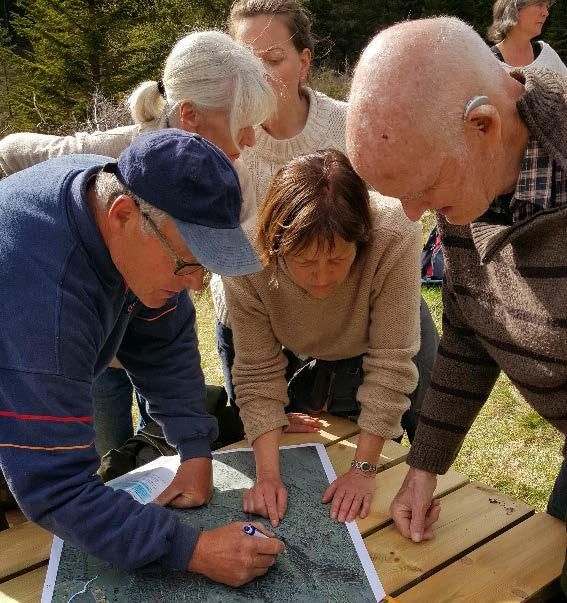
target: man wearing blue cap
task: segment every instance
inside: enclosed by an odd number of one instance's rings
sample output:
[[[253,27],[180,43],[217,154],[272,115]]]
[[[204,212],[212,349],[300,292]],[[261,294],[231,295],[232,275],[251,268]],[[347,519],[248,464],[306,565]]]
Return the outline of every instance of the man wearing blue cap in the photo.
[[[114,164],[104,157],[90,155],[61,157],[24,170],[0,182],[0,277],[3,293],[0,324],[0,465],[20,506],[29,518],[85,551],[130,570],[157,561],[170,568],[200,572],[214,580],[237,586],[265,573],[284,547],[276,538],[260,539],[246,537],[239,523],[200,533],[157,504],[141,505],[124,492],[105,487],[96,473],[99,462],[93,443],[91,383],[116,354],[139,391],[148,399],[150,413],[180,454],[181,465],[172,483],[155,502],[181,507],[205,504],[213,493],[210,444],[217,436],[216,420],[204,412],[205,388],[194,327],[196,313],[185,288],[200,289],[204,267],[222,275],[242,275],[262,268],[239,224],[241,196],[237,177],[228,159],[215,147],[198,136],[171,128],[139,136]]]

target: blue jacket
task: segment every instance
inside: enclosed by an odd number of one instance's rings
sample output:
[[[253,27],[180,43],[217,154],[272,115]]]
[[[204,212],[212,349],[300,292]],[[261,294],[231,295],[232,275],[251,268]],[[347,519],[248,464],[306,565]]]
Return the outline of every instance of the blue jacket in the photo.
[[[20,172],[0,182],[0,463],[13,493],[27,517],[85,551],[129,569],[158,561],[169,567],[186,570],[199,532],[181,524],[171,512],[153,504],[142,506],[125,493],[106,487],[96,473],[100,462],[94,447],[93,412],[91,385],[115,354],[125,366],[138,390],[148,399],[150,412],[183,459],[210,456],[210,443],[217,435],[216,420],[204,412],[205,388],[195,332],[195,310],[187,294],[179,294],[158,311],[144,307],[134,296],[115,267],[86,202],[86,183],[108,159],[100,156],[78,155],[53,159]]]

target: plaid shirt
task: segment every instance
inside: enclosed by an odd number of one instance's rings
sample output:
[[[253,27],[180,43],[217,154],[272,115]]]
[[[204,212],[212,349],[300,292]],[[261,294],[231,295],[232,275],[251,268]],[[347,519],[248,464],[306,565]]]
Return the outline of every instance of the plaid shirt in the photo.
[[[489,209],[498,214],[507,214],[513,223],[529,218],[541,211],[561,206],[567,204],[567,175],[550,157],[544,149],[531,134],[530,134],[515,190],[512,194],[498,196]]]

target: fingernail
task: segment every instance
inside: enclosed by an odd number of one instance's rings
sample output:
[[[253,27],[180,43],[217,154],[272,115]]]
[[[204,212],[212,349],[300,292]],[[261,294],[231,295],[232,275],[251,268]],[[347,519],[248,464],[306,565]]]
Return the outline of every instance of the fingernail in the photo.
[[[411,534],[411,538],[413,542],[417,542],[415,543],[421,542],[422,538],[422,535],[418,532],[412,532]]]

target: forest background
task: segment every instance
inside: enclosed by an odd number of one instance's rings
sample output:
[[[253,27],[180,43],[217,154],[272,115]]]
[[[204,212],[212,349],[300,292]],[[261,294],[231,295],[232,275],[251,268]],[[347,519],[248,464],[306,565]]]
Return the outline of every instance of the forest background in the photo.
[[[224,28],[231,0],[0,0],[0,136],[17,131],[56,133],[115,126],[118,118],[111,106],[120,102],[135,85],[146,79],[158,79],[165,58],[177,39],[195,28]],[[455,15],[469,22],[483,36],[491,20],[492,0],[303,0],[313,17],[315,31],[319,40],[316,48],[314,78],[323,78],[328,93],[336,97],[346,95],[350,72],[364,46],[372,35],[384,27],[401,20],[442,14]],[[558,0],[552,9],[543,35],[567,64],[567,0]]]
[[[63,134],[109,128],[130,122],[123,101],[137,84],[148,79],[158,80],[166,55],[178,39],[194,29],[224,28],[231,0],[0,0],[0,137],[19,130]],[[454,467],[466,475],[526,501],[542,511],[560,466],[563,436],[531,409],[505,376],[501,376],[492,393],[465,440]],[[492,0],[303,0],[313,17],[317,43],[310,85],[333,97],[344,99],[348,92],[351,72],[362,49],[375,32],[400,20],[444,14],[457,16],[469,22],[483,36],[491,20]],[[215,320],[209,287],[196,297],[202,363],[208,383],[223,383],[215,337]],[[567,64],[567,0],[558,0],[553,6],[542,35]],[[440,288],[424,288],[422,292],[441,332],[442,302]],[[430,231],[434,217],[428,214],[424,220],[424,234]]]

